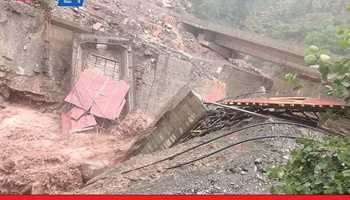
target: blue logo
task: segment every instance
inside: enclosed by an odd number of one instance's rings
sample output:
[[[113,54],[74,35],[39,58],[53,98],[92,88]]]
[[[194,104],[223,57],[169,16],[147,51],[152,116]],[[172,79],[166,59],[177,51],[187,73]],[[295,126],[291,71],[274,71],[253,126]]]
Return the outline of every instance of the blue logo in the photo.
[[[83,5],[84,1],[85,0],[58,0],[58,6],[67,7],[79,7]]]

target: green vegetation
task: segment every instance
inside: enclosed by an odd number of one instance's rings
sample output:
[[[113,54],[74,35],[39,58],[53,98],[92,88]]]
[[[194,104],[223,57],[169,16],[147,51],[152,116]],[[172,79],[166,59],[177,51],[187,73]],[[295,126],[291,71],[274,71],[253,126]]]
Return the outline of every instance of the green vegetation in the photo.
[[[278,186],[274,187],[272,192],[278,194],[350,194],[350,137],[344,137],[340,138],[336,137],[326,138],[321,141],[305,140],[298,141],[303,147],[292,152],[292,159],[286,165],[274,167],[267,171],[267,175],[279,182]],[[328,89],[328,94],[334,96],[345,99],[349,104],[350,96],[350,58],[344,57],[339,58],[329,56],[328,51],[313,45],[306,50],[305,63],[318,69],[322,75],[323,81]],[[350,47],[350,28],[339,28],[336,32],[337,43],[339,47],[345,49]],[[290,75],[286,77],[295,82],[296,76]],[[332,115],[335,113],[326,113],[326,115]],[[348,9],[350,12],[350,5]]]
[[[350,58],[346,56],[350,55],[350,28],[341,27],[345,24],[350,24],[349,16],[345,15],[345,8],[348,1],[344,0],[331,1],[327,0],[306,0],[302,3],[298,0],[267,0],[263,1],[257,0],[192,0],[194,13],[202,18],[233,27],[251,31],[279,39],[286,39],[297,42],[305,42],[305,46],[311,46],[306,49],[305,63],[311,67],[318,69],[322,75],[322,82],[328,89],[328,94],[344,99],[350,104]],[[302,147],[292,152],[292,159],[285,165],[272,167],[266,173],[269,177],[279,182],[272,192],[276,194],[350,194],[350,137],[328,137],[320,141],[308,140],[301,140],[297,141]],[[285,75],[282,79],[295,89],[302,87],[298,80],[297,74],[292,72]],[[325,113],[327,119],[331,115],[340,116],[334,113]],[[350,11],[350,5],[347,10]],[[345,111],[342,116],[346,115]]]
[[[287,73],[284,77],[284,81],[294,89],[292,90],[300,90],[298,89],[302,88],[302,86],[298,79],[297,74],[295,73]]]
[[[334,96],[345,99],[349,104],[350,100],[350,58],[346,57],[332,57],[327,54],[327,51],[313,45],[309,47],[306,51],[305,62],[309,65],[318,68],[322,76],[323,81],[328,89],[328,95]],[[338,28],[336,32],[337,44],[339,45],[333,45],[347,50],[350,45],[350,28]],[[348,9],[350,12],[350,5]]]
[[[339,0],[335,1],[323,0],[305,0],[301,2],[300,0],[208,0],[192,0],[193,13],[201,18],[232,27],[253,32],[282,40],[289,40],[300,44],[305,43],[306,46],[315,45],[325,49],[329,49],[333,53],[339,55],[348,55],[350,51],[335,45],[337,38],[334,34],[338,27],[350,23],[350,16],[346,14],[345,9],[348,0]]]
[[[334,137],[330,138],[324,139],[322,141],[302,140],[298,141],[303,147],[292,152],[292,158],[286,165],[273,167],[266,172],[269,177],[279,181],[279,185],[273,188],[272,192],[276,194],[350,194],[350,138],[343,138]]]
[[[193,13],[201,18],[232,27],[241,29],[280,39],[293,41],[299,43],[303,43],[307,46],[314,45],[306,51],[305,62],[312,67],[318,68],[322,74],[324,82],[327,86],[329,95],[336,96],[350,101],[350,95],[349,91],[350,83],[350,63],[348,58],[339,58],[334,55],[345,56],[350,54],[349,42],[350,36],[350,30],[346,28],[340,28],[346,24],[350,24],[350,17],[345,8],[349,0],[339,0],[335,1],[323,0],[306,0],[300,3],[300,0],[267,0],[263,1],[259,0],[192,0],[193,8]],[[298,82],[297,77],[292,73],[288,73],[283,79],[295,89],[299,89],[302,87]]]
[[[305,57],[306,63],[319,69],[322,75],[322,78],[325,84],[328,89],[328,94],[334,96],[345,99],[348,103],[350,99],[350,58],[333,58],[326,54],[321,52],[322,50],[315,51],[309,48]],[[345,46],[350,44],[347,44],[343,41],[338,41]],[[347,43],[350,42],[348,39]]]

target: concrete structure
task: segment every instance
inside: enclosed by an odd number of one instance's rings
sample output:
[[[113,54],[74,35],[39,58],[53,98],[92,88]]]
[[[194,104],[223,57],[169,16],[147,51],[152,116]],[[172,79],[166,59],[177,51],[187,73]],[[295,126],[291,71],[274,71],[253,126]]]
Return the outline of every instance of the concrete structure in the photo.
[[[201,44],[208,47],[226,57],[231,54],[237,55],[237,52],[250,55],[282,66],[292,70],[298,73],[302,77],[309,80],[318,81],[320,80],[320,75],[316,70],[306,67],[304,63],[304,48],[302,47],[287,43],[278,41],[251,33],[246,32],[234,29],[230,29],[212,24],[201,20],[195,19],[192,17],[185,18],[182,22],[186,28],[197,36]],[[231,53],[227,51],[231,49]]]
[[[126,98],[126,110],[129,111],[133,109],[134,105],[133,97],[134,93],[133,86],[133,73],[131,69],[130,64],[132,60],[132,56],[128,52],[131,48],[129,45],[129,40],[111,37],[98,36],[89,34],[77,34],[74,39],[73,46],[72,67],[72,71],[71,75],[72,79],[71,85],[75,83],[80,75],[80,73],[86,69],[92,69],[101,71],[104,75],[109,77],[115,80],[124,80],[129,84],[130,88],[128,95]]]
[[[206,110],[201,101],[188,87],[185,87],[179,91],[166,107],[163,108],[163,112],[159,114],[158,119],[156,119],[154,124],[150,127],[154,127],[149,134],[143,135],[136,141],[132,149],[128,154],[132,156],[139,154],[145,154],[164,149],[169,148],[188,133],[192,129],[195,124],[205,116]]]
[[[174,55],[168,54],[161,54],[157,56],[157,60],[153,68],[148,69],[146,73],[144,73],[142,78],[145,84],[142,85],[137,93],[137,101],[140,109],[151,115],[155,117],[161,113],[161,109],[168,104],[179,90],[190,83],[191,79],[191,75],[193,67],[190,62],[179,59]]]

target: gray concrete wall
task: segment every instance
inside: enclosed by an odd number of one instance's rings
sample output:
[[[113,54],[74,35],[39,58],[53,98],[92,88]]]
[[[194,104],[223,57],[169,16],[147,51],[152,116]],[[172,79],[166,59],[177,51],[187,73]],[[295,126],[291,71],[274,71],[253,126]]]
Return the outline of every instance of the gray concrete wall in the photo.
[[[192,64],[187,61],[179,59],[173,55],[167,54],[160,54],[154,63],[145,63],[144,72],[141,76],[143,84],[141,84],[136,93],[137,108],[153,116],[154,117],[160,113],[162,108],[170,101],[179,90],[190,83],[192,70]]]
[[[141,136],[135,143],[128,154],[130,156],[134,156],[138,154],[145,154],[168,148],[169,148],[188,133],[198,121],[204,117],[206,113],[206,110],[201,101],[188,87],[184,87],[175,96],[166,106],[162,108],[162,112],[160,112],[156,119],[156,121],[153,125],[154,128],[149,134]]]

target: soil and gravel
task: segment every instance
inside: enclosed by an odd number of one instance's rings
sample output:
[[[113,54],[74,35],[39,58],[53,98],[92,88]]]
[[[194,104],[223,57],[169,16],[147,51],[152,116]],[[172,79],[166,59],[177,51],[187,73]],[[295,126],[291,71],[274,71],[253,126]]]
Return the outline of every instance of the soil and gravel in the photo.
[[[173,169],[166,169],[172,166],[194,159],[236,142],[256,137],[275,135],[293,136],[319,138],[322,134],[304,129],[282,125],[276,125],[274,126],[264,126],[243,131],[231,135],[177,157],[146,168],[123,174],[123,172],[145,165],[177,153],[228,132],[230,130],[224,130],[212,133],[203,137],[196,138],[187,142],[166,150],[149,155],[140,155],[120,164],[88,182],[87,185],[78,193],[89,194],[201,194],[268,194],[273,183],[263,174],[265,170],[273,165],[287,162],[290,157],[290,152],[298,146],[294,140],[284,139],[274,139],[245,143],[212,156],[188,165]]]

